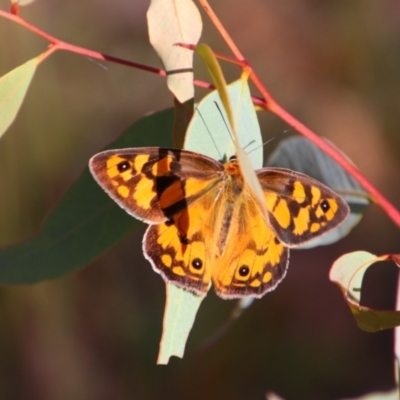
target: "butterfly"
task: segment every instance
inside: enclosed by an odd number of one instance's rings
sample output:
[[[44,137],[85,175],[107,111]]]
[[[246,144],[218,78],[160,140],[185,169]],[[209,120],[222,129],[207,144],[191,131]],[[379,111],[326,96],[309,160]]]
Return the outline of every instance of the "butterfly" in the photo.
[[[143,252],[155,271],[168,281],[198,295],[206,295],[212,282],[217,294],[224,299],[251,297],[259,298],[276,287],[286,275],[289,259],[289,248],[311,240],[329,231],[341,224],[350,212],[346,201],[328,187],[306,175],[284,168],[263,168],[255,171],[262,190],[263,205],[247,184],[239,162],[234,156],[224,163],[193,151],[151,147],[104,151],[92,157],[89,163],[90,170],[97,182],[115,202],[131,215],[149,225],[143,240]]]

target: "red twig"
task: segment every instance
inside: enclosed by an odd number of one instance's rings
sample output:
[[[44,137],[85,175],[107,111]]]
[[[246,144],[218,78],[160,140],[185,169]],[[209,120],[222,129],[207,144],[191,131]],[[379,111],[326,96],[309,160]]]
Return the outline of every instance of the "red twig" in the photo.
[[[52,36],[26,21],[17,15],[13,15],[4,11],[0,10],[0,15],[13,21],[28,29],[49,42],[50,46],[54,46],[58,50],[64,50],[83,55],[98,60],[109,61],[120,64],[125,65],[157,74],[161,76],[167,76],[164,70],[159,69],[111,56],[98,52],[90,50],[64,42]]]
[[[102,53],[90,50],[64,42],[52,36],[36,27],[20,17],[4,11],[0,9],[0,16],[2,16],[17,23],[22,26],[48,41],[52,47],[54,47],[53,51],[60,50],[64,50],[83,55],[90,58],[104,61],[108,61],[142,70],[165,77],[167,73],[163,70],[138,63],[115,57]],[[199,80],[195,80],[195,84],[200,87],[207,88],[213,88],[213,84]]]
[[[317,145],[323,151],[333,159],[347,171],[352,176],[356,179],[380,206],[393,221],[400,227],[400,212],[396,208],[363,174],[340,153],[337,149],[333,147],[291,115],[282,107],[278,104],[265,87],[259,78],[245,59],[206,0],[198,0],[236,58],[234,64],[239,64],[244,68],[250,68],[250,78],[261,94],[263,98],[261,106],[265,109],[272,112],[282,119],[301,134]],[[227,56],[221,57],[216,53],[217,57],[230,61]]]
[[[343,157],[340,152],[331,146],[317,135],[292,116],[282,107],[275,101],[243,56],[211,8],[206,0],[199,0],[199,1],[235,56],[234,59],[221,54],[216,54],[217,57],[241,66],[243,68],[250,68],[250,78],[264,98],[252,97],[254,103],[274,113],[303,135],[314,143],[337,162],[364,187],[394,222],[400,227],[400,213],[360,172],[357,168],[356,168]],[[50,35],[29,23],[17,15],[0,10],[0,15],[15,22],[38,35],[46,40],[50,43],[50,47],[48,51],[42,54],[41,60],[56,50],[65,50],[86,56],[94,59],[113,62],[149,72],[165,77],[166,73],[164,70],[133,62],[90,50],[64,42]],[[212,89],[213,84],[199,80],[193,81],[196,86]]]

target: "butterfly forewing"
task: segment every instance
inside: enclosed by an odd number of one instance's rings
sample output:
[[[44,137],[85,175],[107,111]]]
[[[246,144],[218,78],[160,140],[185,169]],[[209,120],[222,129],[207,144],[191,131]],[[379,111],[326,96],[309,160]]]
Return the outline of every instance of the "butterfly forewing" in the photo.
[[[325,185],[307,176],[291,170],[275,168],[265,168],[256,171],[262,187],[269,215],[270,223],[280,240],[289,246],[295,246],[308,241],[329,231],[339,225],[349,215],[349,208],[345,200]]]
[[[221,163],[204,156],[198,157],[197,153],[180,150],[155,148],[136,148],[106,151],[96,155],[91,159],[89,164],[92,174],[103,189],[124,209],[131,215],[148,223],[158,223],[166,220],[183,209],[189,204],[200,197],[218,182],[219,176],[223,169]]]

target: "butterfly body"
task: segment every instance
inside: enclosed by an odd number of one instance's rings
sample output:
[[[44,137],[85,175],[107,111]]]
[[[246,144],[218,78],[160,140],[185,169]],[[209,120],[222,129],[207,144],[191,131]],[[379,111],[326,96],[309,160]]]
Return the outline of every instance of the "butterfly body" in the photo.
[[[104,151],[93,157],[90,162],[91,172],[102,187],[127,212],[150,225],[143,239],[144,253],[156,272],[160,273],[166,281],[170,281],[196,294],[203,295],[207,292],[212,282],[218,295],[224,298],[260,297],[267,292],[273,290],[286,274],[289,257],[289,248],[312,239],[330,230],[342,222],[348,214],[348,207],[344,200],[330,189],[309,177],[289,170],[276,168],[265,168],[255,171],[261,186],[264,203],[263,205],[245,181],[239,161],[234,158],[223,164],[204,155],[190,151],[158,148],[154,147]]]

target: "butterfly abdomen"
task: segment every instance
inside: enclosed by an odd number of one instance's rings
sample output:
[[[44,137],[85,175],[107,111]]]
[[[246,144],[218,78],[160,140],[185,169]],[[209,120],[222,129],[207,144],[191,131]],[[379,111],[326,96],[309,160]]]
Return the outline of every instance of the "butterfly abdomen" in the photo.
[[[210,224],[214,233],[214,239],[213,243],[214,253],[213,257],[221,257],[224,251],[231,229],[232,220],[235,210],[240,206],[241,198],[242,200],[241,194],[243,191],[243,179],[238,165],[236,159],[224,164],[224,170],[214,202],[213,206],[214,210],[214,217],[210,220]]]

